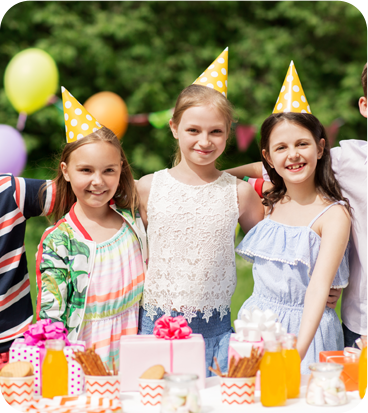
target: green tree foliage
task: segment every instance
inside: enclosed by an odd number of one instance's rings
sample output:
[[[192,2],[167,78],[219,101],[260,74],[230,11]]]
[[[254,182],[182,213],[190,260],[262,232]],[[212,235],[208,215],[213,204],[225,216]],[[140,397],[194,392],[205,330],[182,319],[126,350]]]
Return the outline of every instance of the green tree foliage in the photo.
[[[357,100],[362,94],[359,76],[366,61],[366,23],[360,12],[352,5],[340,1],[294,2],[213,2],[128,1],[120,2],[37,2],[27,1],[13,6],[2,19],[0,33],[0,123],[16,126],[17,114],[6,98],[3,88],[3,74],[10,59],[18,52],[29,47],[38,47],[48,52],[56,61],[60,74],[60,82],[82,103],[94,93],[107,90],[117,93],[125,100],[130,114],[155,112],[173,107],[180,91],[193,82],[225,47],[229,46],[229,80],[228,97],[234,105],[239,123],[259,125],[271,113],[286,73],[290,60],[294,61],[313,113],[327,126],[336,118],[342,118],[345,122],[340,130],[339,139],[366,139],[366,123],[357,110]],[[52,105],[30,116],[22,134],[27,144],[29,161],[24,175],[37,177],[54,176],[50,170],[35,167],[48,166],[52,156],[60,151],[65,139],[62,114]],[[138,127],[130,125],[123,139],[123,146],[137,177],[170,165],[175,144],[168,127],[156,129],[151,126]],[[222,167],[230,167],[259,159],[259,151],[255,140],[246,153],[240,153],[233,138],[222,158]]]

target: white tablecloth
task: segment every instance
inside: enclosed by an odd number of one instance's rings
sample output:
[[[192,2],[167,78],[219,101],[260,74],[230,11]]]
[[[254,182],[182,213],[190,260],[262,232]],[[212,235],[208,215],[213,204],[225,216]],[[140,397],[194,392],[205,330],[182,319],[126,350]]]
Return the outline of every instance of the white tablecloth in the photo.
[[[286,405],[282,407],[264,408],[260,402],[260,391],[255,391],[255,403],[250,405],[225,405],[221,403],[221,398],[219,380],[216,376],[206,379],[206,388],[200,392],[202,403],[202,408],[201,413],[236,413],[240,412],[253,413],[259,412],[268,413],[279,412],[294,413],[339,413],[348,412],[355,413],[368,412],[368,398],[366,394],[365,400],[360,400],[358,392],[347,392],[349,401],[346,405],[335,407],[324,407],[307,405],[305,397],[307,377],[302,377],[301,396],[297,399],[287,400]],[[128,392],[120,394],[123,406],[123,413],[160,413],[160,406],[151,407],[149,406],[143,406],[140,402],[138,392]],[[0,413],[16,413],[17,411],[6,403],[0,394]]]
[[[200,392],[202,403],[202,408],[201,413],[234,413],[247,411],[245,413],[268,412],[311,413],[340,413],[349,411],[356,412],[367,411],[366,407],[368,404],[366,400],[362,401],[359,397],[358,391],[347,393],[349,402],[342,406],[331,406],[324,407],[307,405],[305,397],[306,386],[309,376],[302,376],[301,393],[300,398],[287,400],[286,405],[281,407],[265,408],[260,402],[260,391],[255,391],[255,403],[250,405],[226,405],[221,403],[220,383],[218,377],[206,378],[206,388]],[[121,393],[121,398],[123,405],[123,413],[160,413],[160,406],[145,406],[140,403],[138,392]]]

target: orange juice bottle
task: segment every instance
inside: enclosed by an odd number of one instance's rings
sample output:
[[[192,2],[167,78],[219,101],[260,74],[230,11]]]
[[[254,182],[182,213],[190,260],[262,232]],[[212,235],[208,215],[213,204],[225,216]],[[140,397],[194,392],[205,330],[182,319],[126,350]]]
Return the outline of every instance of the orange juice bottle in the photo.
[[[277,341],[265,341],[264,344],[265,348],[265,352],[262,359],[260,367],[261,377],[261,394],[260,398],[262,405],[266,407],[277,406],[281,406],[285,404],[287,396],[286,379],[285,365],[281,350],[281,344]]]
[[[367,337],[362,335],[361,339],[363,346],[359,360],[359,374],[358,379],[359,395],[361,399],[363,398],[366,392],[367,386]]]
[[[56,396],[63,396],[68,395],[68,366],[66,358],[63,351],[65,344],[64,340],[47,340],[45,344],[46,350],[46,354],[42,366],[42,397],[47,398],[52,398]]]
[[[299,397],[300,390],[301,374],[300,367],[301,363],[301,359],[297,349],[296,350],[297,337],[293,334],[288,333],[284,336],[282,340],[282,354],[284,359],[286,372],[287,399],[295,398]]]

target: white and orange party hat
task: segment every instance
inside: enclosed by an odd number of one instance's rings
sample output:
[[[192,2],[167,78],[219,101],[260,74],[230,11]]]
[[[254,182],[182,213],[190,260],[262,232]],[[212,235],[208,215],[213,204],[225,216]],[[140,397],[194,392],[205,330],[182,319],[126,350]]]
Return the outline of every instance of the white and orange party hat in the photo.
[[[102,128],[102,126],[73,96],[68,90],[62,87],[62,96],[65,122],[66,136],[67,144],[78,140]]]
[[[194,84],[210,87],[218,91],[227,97],[227,90],[228,68],[228,46],[212,63],[193,83]]]
[[[306,98],[298,75],[293,60],[290,64],[284,82],[274,108],[273,113],[289,112],[302,113],[307,113],[311,114],[310,107]]]

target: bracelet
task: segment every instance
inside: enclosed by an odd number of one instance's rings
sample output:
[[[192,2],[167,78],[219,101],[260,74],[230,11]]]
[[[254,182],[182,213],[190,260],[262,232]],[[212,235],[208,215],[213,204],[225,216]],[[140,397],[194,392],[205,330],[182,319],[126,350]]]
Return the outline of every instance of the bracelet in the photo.
[[[266,181],[262,178],[251,178],[247,176],[246,175],[243,179],[243,181],[247,182],[250,184],[260,197],[261,198],[263,198],[262,190],[263,184]]]

